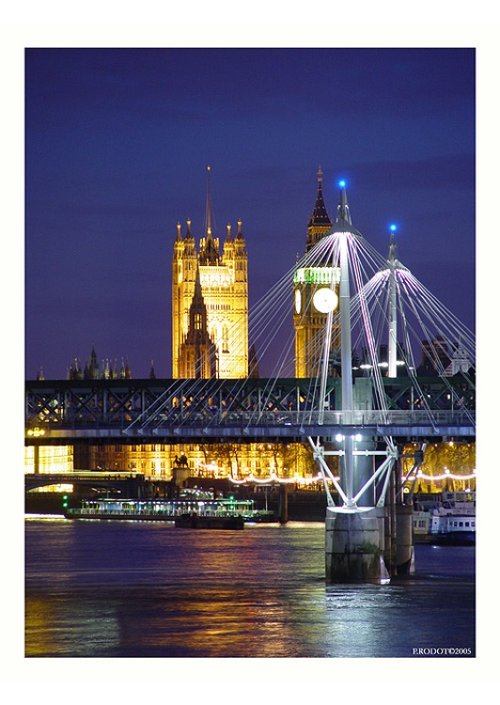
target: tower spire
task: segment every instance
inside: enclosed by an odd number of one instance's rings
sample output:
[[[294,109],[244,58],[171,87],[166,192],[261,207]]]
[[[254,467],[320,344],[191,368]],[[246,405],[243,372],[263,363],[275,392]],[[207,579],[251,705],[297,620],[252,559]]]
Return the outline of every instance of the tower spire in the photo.
[[[323,175],[323,171],[320,164],[317,171],[317,192],[316,199],[312,214],[308,224],[307,235],[306,251],[310,250],[318,241],[328,233],[332,226],[332,224],[326,209],[323,197],[322,187]]]
[[[206,209],[206,234],[208,240],[212,237],[212,209],[211,186],[211,167],[209,164],[207,167],[207,186]]]
[[[207,187],[206,210],[206,228],[205,237],[200,239],[200,247],[199,264],[204,265],[218,265],[220,262],[219,245],[218,238],[214,238],[212,232],[212,226],[214,219],[212,209],[211,184],[211,166],[207,166]]]
[[[193,297],[192,301],[192,305],[201,306],[205,306],[204,302],[201,285],[200,272],[199,266],[196,267],[195,285]]]
[[[319,165],[317,173],[317,193],[316,200],[312,215],[309,222],[308,227],[321,226],[326,226],[331,227],[332,224],[328,215],[325,205],[323,197],[322,189],[323,173],[321,165]]]

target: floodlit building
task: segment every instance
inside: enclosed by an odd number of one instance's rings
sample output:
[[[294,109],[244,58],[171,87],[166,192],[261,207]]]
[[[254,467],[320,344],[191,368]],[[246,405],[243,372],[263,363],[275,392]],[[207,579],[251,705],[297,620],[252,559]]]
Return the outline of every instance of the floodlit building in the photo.
[[[248,259],[241,219],[237,224],[237,234],[233,237],[230,223],[226,227],[226,236],[221,248],[220,239],[214,234],[210,178],[211,170],[208,166],[205,230],[197,245],[191,230],[191,221],[187,220],[187,231],[183,237],[178,223],[172,266],[172,377],[177,378],[196,376],[226,378],[246,378],[248,374]],[[191,346],[193,337],[191,323],[191,310],[195,294],[198,307],[206,307],[206,318],[205,355],[211,345],[215,346],[210,354],[216,359],[198,367],[197,374],[185,374],[193,369],[186,369],[183,359],[186,344]],[[201,291],[196,289],[197,277]]]

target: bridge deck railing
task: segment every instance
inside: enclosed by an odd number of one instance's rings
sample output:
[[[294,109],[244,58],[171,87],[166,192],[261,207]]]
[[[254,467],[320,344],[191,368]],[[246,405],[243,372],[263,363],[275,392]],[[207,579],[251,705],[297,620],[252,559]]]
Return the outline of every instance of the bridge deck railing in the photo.
[[[158,414],[148,418],[142,418],[140,422],[126,419],[107,421],[86,418],[46,422],[30,419],[27,429],[27,436],[37,436],[38,430],[63,429],[74,429],[85,428],[121,430],[125,433],[135,434],[141,429],[150,433],[156,429],[194,427],[203,428],[226,427],[241,427],[245,428],[260,427],[293,426],[305,431],[308,427],[329,426],[353,426],[357,427],[374,426],[468,426],[475,426],[475,412],[467,410],[454,411],[438,410],[366,410],[344,411],[326,410],[322,411],[278,411],[250,412],[217,412],[205,413],[198,411],[180,413]]]

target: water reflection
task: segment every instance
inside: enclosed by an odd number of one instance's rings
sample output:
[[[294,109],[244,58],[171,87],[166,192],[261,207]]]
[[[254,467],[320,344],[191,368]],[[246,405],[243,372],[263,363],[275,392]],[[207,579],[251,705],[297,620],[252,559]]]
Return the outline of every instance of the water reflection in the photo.
[[[120,632],[116,612],[112,606],[95,600],[79,600],[72,596],[57,595],[34,598],[29,596],[26,601],[26,610],[25,627],[26,631],[25,652],[26,656],[95,656],[108,655],[109,650],[116,650],[120,643]]]
[[[439,580],[421,578],[387,586],[324,586],[324,530],[322,526],[255,527],[242,532],[190,531],[149,524],[28,522],[26,548],[26,656],[147,656],[238,657],[411,656],[411,648],[432,638],[434,646],[469,646],[473,643],[474,601],[472,576],[463,572],[458,578],[446,561],[440,563],[443,574]],[[461,555],[462,564],[471,564],[471,553]]]

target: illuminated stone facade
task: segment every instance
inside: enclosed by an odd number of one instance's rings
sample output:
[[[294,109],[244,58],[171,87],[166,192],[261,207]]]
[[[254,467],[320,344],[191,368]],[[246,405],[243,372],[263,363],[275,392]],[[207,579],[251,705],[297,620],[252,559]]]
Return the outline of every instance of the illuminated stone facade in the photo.
[[[191,231],[191,221],[187,220],[187,230],[183,238],[180,224],[178,224],[172,266],[172,358],[173,362],[172,377],[183,378],[186,372],[182,359],[182,347],[185,343],[190,329],[190,311],[195,293],[196,278],[199,276],[203,301],[206,307],[208,336],[215,347],[215,375],[219,378],[246,378],[248,374],[248,273],[246,244],[242,229],[242,221],[238,220],[238,231],[232,238],[231,225],[227,224],[225,241],[220,252],[220,239],[212,233],[212,220],[210,186],[208,181],[206,225],[205,235],[199,239],[198,249]],[[201,365],[204,377],[212,374],[212,365]]]
[[[73,471],[73,446],[60,446],[56,445],[44,446],[27,445],[24,450],[24,464],[26,473],[66,473]]]
[[[177,458],[187,455],[190,477],[206,477],[244,479],[252,475],[257,478],[268,477],[273,473],[280,477],[309,477],[316,472],[311,450],[302,444],[240,443],[198,444],[182,444],[172,445],[147,443],[139,445],[93,446],[89,448],[89,464],[92,469],[138,471],[153,479],[169,480],[172,476]]]
[[[74,450],[73,446],[62,446],[52,445],[48,446],[28,445],[24,449],[24,472],[27,474],[33,473],[40,474],[64,474],[72,472],[74,468]],[[49,492],[72,491],[73,486],[66,484],[58,484],[36,489],[31,491],[42,493]]]
[[[192,478],[201,477],[244,479],[270,477],[273,473],[279,478],[307,479],[317,474],[317,469],[309,448],[299,443],[252,443],[182,444],[146,444],[137,445],[89,446],[89,468],[118,471],[137,471],[152,479],[165,480],[171,479],[177,458],[184,454],[188,458],[189,474]],[[427,446],[415,488],[416,492],[434,492],[468,490],[475,491],[475,442],[435,442]],[[403,460],[402,477],[406,476],[414,461],[408,458]],[[414,444],[406,444],[403,453],[411,453],[419,448]],[[338,460],[334,457],[331,470],[338,476]]]
[[[208,332],[207,308],[203,298],[198,267],[196,276],[194,293],[190,308],[188,332],[180,346],[179,359],[179,377],[188,379],[211,378],[216,377],[217,367],[217,349]]]

